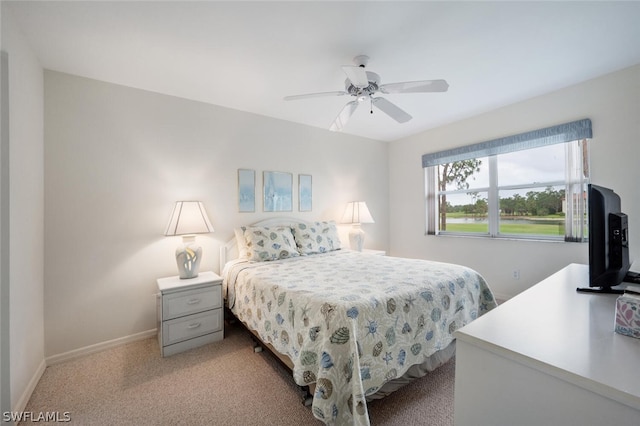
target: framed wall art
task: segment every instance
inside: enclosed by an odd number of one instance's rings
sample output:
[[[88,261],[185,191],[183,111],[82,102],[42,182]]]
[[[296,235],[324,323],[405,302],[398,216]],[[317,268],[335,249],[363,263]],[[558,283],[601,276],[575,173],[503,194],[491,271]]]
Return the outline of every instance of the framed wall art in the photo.
[[[291,173],[264,171],[263,174],[263,210],[266,212],[275,212],[292,211],[292,186],[293,186]]]
[[[255,212],[255,171],[246,169],[238,169],[238,200],[239,212]]]
[[[299,187],[299,211],[304,212],[312,211],[312,175],[300,174],[298,183]]]

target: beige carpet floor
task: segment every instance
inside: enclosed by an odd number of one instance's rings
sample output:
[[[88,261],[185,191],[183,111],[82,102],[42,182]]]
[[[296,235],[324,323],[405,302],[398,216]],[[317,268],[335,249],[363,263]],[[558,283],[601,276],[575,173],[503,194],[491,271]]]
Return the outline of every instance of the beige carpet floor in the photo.
[[[301,393],[286,370],[266,352],[254,353],[252,341],[247,331],[236,324],[226,326],[224,340],[166,358],[161,358],[156,339],[147,339],[48,367],[45,371],[25,410],[33,413],[50,412],[69,413],[73,425],[302,425],[321,424],[301,402]],[[384,399],[368,403],[371,425],[453,425],[454,373],[455,363],[453,359],[437,370],[397,391]],[[47,422],[36,422],[41,426]]]

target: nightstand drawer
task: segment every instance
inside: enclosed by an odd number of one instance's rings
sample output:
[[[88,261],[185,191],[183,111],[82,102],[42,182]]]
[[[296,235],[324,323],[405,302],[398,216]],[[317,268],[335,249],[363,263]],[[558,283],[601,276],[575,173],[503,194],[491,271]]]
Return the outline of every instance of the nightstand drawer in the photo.
[[[222,330],[223,312],[221,308],[185,317],[179,318],[164,322],[162,331],[163,333],[163,345],[170,345],[185,340]]]
[[[219,285],[209,287],[183,291],[173,294],[169,294],[163,297],[163,312],[162,319],[165,320],[176,318],[195,313],[217,308],[222,307],[221,286]]]

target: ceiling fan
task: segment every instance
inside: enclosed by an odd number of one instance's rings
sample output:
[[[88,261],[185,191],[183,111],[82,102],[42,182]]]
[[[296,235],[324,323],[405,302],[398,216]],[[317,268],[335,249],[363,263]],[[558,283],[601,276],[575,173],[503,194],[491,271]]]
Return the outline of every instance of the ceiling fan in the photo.
[[[323,92],[288,96],[283,99],[287,101],[317,97],[350,95],[356,98],[345,105],[330,127],[330,131],[341,131],[360,103],[369,99],[371,103],[371,113],[373,113],[373,105],[399,123],[404,123],[412,119],[411,115],[386,99],[381,97],[373,97],[378,92],[383,94],[408,93],[446,92],[449,86],[445,80],[429,80],[393,83],[387,84],[380,84],[380,76],[372,71],[364,71],[370,57],[364,55],[359,55],[354,58],[355,65],[347,66],[341,66],[347,77],[344,91]]]

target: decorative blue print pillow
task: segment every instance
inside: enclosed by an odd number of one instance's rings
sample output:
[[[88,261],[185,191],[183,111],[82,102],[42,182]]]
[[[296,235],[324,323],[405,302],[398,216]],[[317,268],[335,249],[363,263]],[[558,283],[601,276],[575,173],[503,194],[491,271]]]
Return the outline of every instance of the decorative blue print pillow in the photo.
[[[249,260],[256,261],[268,261],[289,258],[299,256],[290,227],[283,226],[275,227],[246,227],[244,231],[244,236],[246,241],[247,255]]]
[[[325,222],[319,222],[295,224],[291,227],[299,253],[303,255],[322,253],[340,249],[341,245],[336,226],[335,221],[329,221]]]

